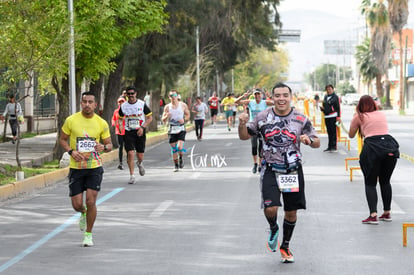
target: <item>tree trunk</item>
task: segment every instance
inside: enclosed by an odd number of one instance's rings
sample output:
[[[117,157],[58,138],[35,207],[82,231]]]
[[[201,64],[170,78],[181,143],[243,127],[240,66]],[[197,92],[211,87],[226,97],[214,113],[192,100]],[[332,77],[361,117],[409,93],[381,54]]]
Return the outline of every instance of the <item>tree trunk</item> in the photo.
[[[61,88],[58,80],[55,75],[52,80],[52,85],[56,91],[56,95],[58,100],[57,123],[57,137],[55,145],[53,151],[53,158],[60,160],[64,152],[63,148],[60,145],[59,141],[61,128],[65,120],[65,118],[69,116],[69,85],[68,78],[62,78],[62,86]]]
[[[103,117],[108,123],[111,126],[111,122],[114,110],[118,108],[117,100],[122,94],[121,88],[122,82],[122,74],[124,66],[123,58],[121,61],[117,62],[117,66],[115,70],[109,74],[108,79],[107,86],[105,90]],[[119,147],[116,134],[115,133],[115,129],[114,127],[110,127],[111,138],[114,149]]]
[[[377,96],[380,98],[382,98],[384,95],[381,79],[382,79],[382,76],[379,72],[376,76],[376,82]]]
[[[151,92],[151,106],[149,106],[152,112],[152,117],[153,119],[150,125],[149,126],[149,130],[152,131],[157,131],[158,129],[158,123],[160,115],[160,104],[159,106],[161,90],[157,90]]]
[[[101,103],[102,95],[102,89],[104,81],[104,76],[101,74],[98,80],[97,80],[90,84],[89,91],[95,94],[95,98],[98,106],[94,113],[96,113],[102,117],[103,115],[103,107]]]

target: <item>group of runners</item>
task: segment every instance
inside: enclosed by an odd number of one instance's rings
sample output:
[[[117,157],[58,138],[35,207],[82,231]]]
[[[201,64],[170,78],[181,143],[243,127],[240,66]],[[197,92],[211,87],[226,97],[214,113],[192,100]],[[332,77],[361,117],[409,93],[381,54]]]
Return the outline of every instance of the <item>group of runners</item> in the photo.
[[[247,110],[239,115],[238,135],[241,140],[251,139],[253,160],[253,173],[260,172],[260,187],[263,211],[269,226],[269,235],[266,243],[269,250],[274,252],[279,249],[282,263],[294,263],[293,254],[289,247],[297,219],[297,210],[306,209],[305,184],[302,162],[301,144],[316,148],[320,148],[320,140],[310,120],[302,113],[291,106],[293,94],[290,87],[282,83],[278,83],[272,88],[270,97],[257,88],[245,93],[236,99],[229,97],[220,101],[215,94],[209,100],[210,109],[221,106],[225,107],[227,118],[234,115],[229,110],[233,105],[242,104]],[[81,111],[68,117],[60,132],[60,145],[70,154],[69,191],[73,208],[80,213],[79,227],[84,233],[83,246],[93,246],[92,229],[97,215],[96,200],[102,181],[103,171],[100,153],[112,151],[112,146],[108,123],[93,112],[97,105],[93,94],[88,92],[82,95]],[[118,99],[119,106],[112,122],[118,126],[117,134],[124,134],[123,140],[127,154],[127,161],[130,174],[129,184],[135,183],[134,171],[136,155],[138,171],[142,177],[146,172],[143,165],[147,127],[152,120],[152,112],[145,102],[137,98],[137,90],[133,87],[127,87],[126,92],[127,100]],[[190,117],[190,111],[187,105],[179,100],[179,94],[175,89],[169,92],[170,103],[164,107],[162,121],[169,124],[169,141],[175,172],[184,167],[183,154],[186,131],[185,123]],[[192,109],[196,120],[204,120],[208,108],[198,97]],[[374,203],[370,204],[372,215],[362,223],[376,224],[376,211]],[[283,221],[280,227],[278,221],[278,209],[283,206],[284,212]],[[202,124],[196,123],[197,137],[201,141],[202,131]],[[388,208],[380,218],[391,220]],[[216,122],[216,111],[211,111],[213,126]],[[280,244],[278,238],[281,227],[284,231]],[[84,204],[83,194],[86,190],[86,199]],[[399,152],[395,150],[393,157]],[[122,169],[122,161],[118,168]],[[396,165],[394,159],[391,165]]]

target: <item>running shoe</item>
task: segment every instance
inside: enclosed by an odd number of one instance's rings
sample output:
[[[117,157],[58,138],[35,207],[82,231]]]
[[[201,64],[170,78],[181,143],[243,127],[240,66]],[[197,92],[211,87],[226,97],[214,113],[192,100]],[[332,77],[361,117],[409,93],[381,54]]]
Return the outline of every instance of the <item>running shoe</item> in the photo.
[[[178,172],[179,171],[179,167],[178,163],[175,163],[175,165],[174,172]]]
[[[120,163],[117,168],[120,170],[123,170],[123,166],[122,163]]]
[[[181,170],[184,166],[183,158],[180,156],[179,161],[179,168],[181,168]]]
[[[294,262],[294,258],[292,253],[291,252],[289,248],[281,247],[279,248],[281,255],[281,262],[284,263],[292,263]]]
[[[279,229],[275,230],[272,230],[271,228],[269,235],[268,241],[267,243],[267,247],[271,252],[275,252],[277,251],[278,241],[278,237]]]
[[[325,148],[327,149],[323,150],[323,152],[331,152],[331,149],[329,148]]]
[[[228,127],[228,131],[231,131],[231,129],[232,128]]]
[[[378,224],[378,220],[376,215],[375,217],[370,216],[369,217],[363,220],[362,221],[363,224]]]
[[[379,218],[379,220],[389,222],[393,221],[392,220],[390,213],[387,214],[383,213]]]
[[[79,221],[79,227],[81,231],[85,231],[86,227],[86,210],[85,213],[81,213]]]
[[[135,176],[133,175],[131,175],[129,180],[128,183],[129,184],[134,184],[135,182]]]
[[[83,247],[90,247],[94,245],[93,242],[92,237],[92,233],[88,232],[85,232],[84,237],[82,244]]]
[[[136,163],[138,167],[139,170],[139,174],[142,176],[146,175],[145,174],[145,170],[142,163],[143,162],[139,163],[139,161],[136,162]]]
[[[255,163],[252,169],[252,172],[254,175],[257,171],[257,166],[258,168],[257,163]]]

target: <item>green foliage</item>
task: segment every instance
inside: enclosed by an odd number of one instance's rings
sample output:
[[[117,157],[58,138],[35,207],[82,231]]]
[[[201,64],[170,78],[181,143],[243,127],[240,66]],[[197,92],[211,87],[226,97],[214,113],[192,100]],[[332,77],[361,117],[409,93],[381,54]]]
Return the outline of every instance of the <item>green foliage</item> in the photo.
[[[59,169],[59,165],[52,165],[50,163],[38,168],[32,168],[22,167],[22,171],[24,172],[25,178],[28,178],[33,176],[50,172],[54,171],[58,169]],[[14,166],[8,165],[1,165],[1,169],[4,173],[0,173],[0,186],[6,184],[10,183],[15,182],[15,174],[18,169]]]
[[[67,3],[61,0],[33,1],[15,0],[17,1],[0,2],[0,49],[0,67],[7,68],[3,75],[4,81],[13,83],[19,80],[26,80],[30,78],[30,74],[34,71],[38,72],[39,78],[39,84],[44,87],[48,86],[52,74],[63,74],[67,69],[67,52],[68,46],[67,17],[66,13],[67,7]]]
[[[370,44],[371,42],[369,38],[366,38],[362,43],[356,47],[356,51],[355,56],[359,71],[359,72],[362,77],[363,82],[367,84],[368,88],[371,82],[379,72],[375,64],[372,53],[370,49]]]
[[[110,1],[75,1],[75,12],[76,16],[75,31],[77,35],[76,47],[75,51],[76,55],[76,65],[78,72],[78,79],[80,80],[85,77],[88,79],[97,80],[100,74],[107,74],[114,69],[115,64],[112,61],[121,51],[124,46],[133,39],[150,32],[162,32],[162,24],[165,24],[166,15],[163,10],[166,4],[165,0],[157,1],[135,0],[114,0]]]
[[[340,84],[336,86],[335,90],[337,94],[344,95],[348,93],[356,93],[356,89],[355,88],[349,81],[344,81],[346,82],[340,83]]]
[[[338,76],[339,80],[343,80],[347,81],[351,78],[352,74],[351,68],[347,67],[338,67],[334,64],[323,64],[319,66],[311,73],[305,75],[305,78],[310,86],[314,88],[315,91],[320,91],[324,90],[325,86],[328,84],[336,85],[337,73],[339,74]]]
[[[243,93],[248,89],[254,87],[263,87],[270,89],[276,83],[284,80],[280,73],[287,71],[288,63],[288,55],[284,50],[270,51],[264,48],[255,48],[245,61],[235,66],[234,73],[235,93]]]

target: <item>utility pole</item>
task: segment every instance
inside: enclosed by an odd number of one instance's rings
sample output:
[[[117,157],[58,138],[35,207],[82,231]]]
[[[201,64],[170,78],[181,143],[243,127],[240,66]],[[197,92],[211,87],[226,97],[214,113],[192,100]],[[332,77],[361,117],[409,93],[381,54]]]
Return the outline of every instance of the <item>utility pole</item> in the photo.
[[[200,67],[199,54],[199,28],[197,25],[196,30],[196,64],[197,68],[196,69],[197,87],[197,96],[200,96],[200,70],[199,65]]]
[[[76,90],[75,61],[74,38],[74,27],[73,4],[73,0],[68,0],[68,5],[70,24],[69,50],[69,73],[68,71],[69,79],[69,97],[70,107],[69,105],[70,114],[74,114],[76,111]]]

